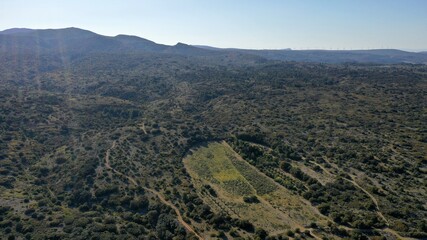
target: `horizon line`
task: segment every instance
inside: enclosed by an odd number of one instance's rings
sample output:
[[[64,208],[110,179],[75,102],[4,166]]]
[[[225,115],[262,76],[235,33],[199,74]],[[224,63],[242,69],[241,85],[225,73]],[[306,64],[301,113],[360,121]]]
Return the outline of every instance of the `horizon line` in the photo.
[[[267,51],[327,51],[363,51],[386,50],[397,50],[407,52],[418,53],[422,53],[427,52],[427,48],[423,49],[399,48],[365,48],[320,48],[316,47],[298,48],[285,47],[283,48],[250,48],[228,47],[217,47],[212,45],[198,44],[190,44],[181,42],[177,42],[175,45],[182,43],[191,46],[201,48],[206,47],[204,48],[209,48],[221,50],[244,50]],[[0,31],[0,33],[7,30],[18,29],[35,30],[33,31],[42,30],[54,30],[77,29],[91,32],[98,35],[108,37],[116,37],[122,35],[137,37],[152,41],[152,40],[143,37],[138,35],[130,35],[125,33],[121,33],[114,35],[106,35],[98,33],[94,31],[82,28],[71,26],[73,27],[51,28],[37,28],[17,27],[7,28]],[[159,43],[154,41],[156,44],[169,45],[167,44]],[[173,44],[168,46],[174,46]]]

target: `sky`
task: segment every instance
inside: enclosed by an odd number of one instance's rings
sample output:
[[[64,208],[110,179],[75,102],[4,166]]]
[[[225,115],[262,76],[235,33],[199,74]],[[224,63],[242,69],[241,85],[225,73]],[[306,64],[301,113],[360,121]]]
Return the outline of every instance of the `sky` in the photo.
[[[35,1],[21,0],[0,0],[0,30],[19,27],[40,29],[74,27],[86,29],[103,35],[112,36],[120,34],[136,35],[163,44],[173,45],[179,42],[196,45],[206,45],[225,48],[272,49],[368,49],[391,48],[410,50],[427,50],[427,0],[39,0]]]

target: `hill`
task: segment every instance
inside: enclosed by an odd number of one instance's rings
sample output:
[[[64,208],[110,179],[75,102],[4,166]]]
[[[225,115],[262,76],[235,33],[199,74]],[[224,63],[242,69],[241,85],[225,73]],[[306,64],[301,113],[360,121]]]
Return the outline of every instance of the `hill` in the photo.
[[[424,52],[414,53],[416,52],[409,52],[393,49],[354,50],[293,50],[289,49],[277,50],[259,50],[237,49],[223,49],[206,46],[195,46],[200,48],[219,51],[232,52],[236,52],[255,55],[268,59],[273,60],[305,62],[334,63],[374,63],[383,64],[406,63],[424,64],[427,63],[427,54]]]
[[[193,46],[181,43],[171,46],[156,43],[149,40],[134,36],[120,35],[113,37],[103,36],[86,30],[74,28],[38,30],[19,28],[5,30],[0,33],[0,52],[7,53],[14,51],[14,54],[60,54],[72,58],[84,56],[88,54],[101,53],[140,54],[146,53],[167,54],[175,54],[189,56],[209,57],[218,61],[230,60],[237,57],[239,60],[250,59],[253,61],[272,60],[306,62],[337,63],[370,63],[387,64],[404,63],[423,64],[427,63],[427,54],[423,52],[417,53],[391,49],[338,51],[334,50],[293,50],[289,49],[279,50],[257,50],[235,49],[223,49],[206,46]]]
[[[425,185],[427,168],[426,102],[427,90],[427,66],[422,64],[314,63],[271,60],[251,54],[229,51],[205,50],[183,44],[164,46],[133,36],[106,37],[78,29],[24,31],[20,33],[0,34],[2,49],[0,58],[0,237],[14,239],[270,239],[421,239],[427,237],[427,190]],[[384,51],[377,54],[401,54],[394,51]]]
[[[127,53],[131,54],[146,53],[165,53],[187,55],[210,55],[211,51],[199,49],[188,45],[178,44],[175,46],[169,46],[158,44],[148,40],[134,36],[120,35],[113,37],[102,36],[86,30],[75,28],[67,28],[63,29],[32,30],[28,29],[11,29],[0,32],[0,52],[10,52],[12,48],[15,53],[24,54],[32,53],[43,54],[64,54],[72,57],[96,53]]]

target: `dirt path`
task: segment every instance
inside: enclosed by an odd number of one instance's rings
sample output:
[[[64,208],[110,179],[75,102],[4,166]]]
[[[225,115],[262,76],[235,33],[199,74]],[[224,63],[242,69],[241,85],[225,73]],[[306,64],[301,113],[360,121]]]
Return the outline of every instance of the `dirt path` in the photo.
[[[331,177],[335,177],[335,175],[330,172],[330,171],[320,164],[317,163],[313,161],[311,161],[309,162],[321,168],[323,171],[324,172]]]
[[[111,147],[106,151],[105,160],[105,164],[107,169],[112,169],[110,163],[110,153],[111,149],[115,148],[116,144],[116,140],[114,140]]]
[[[345,178],[343,179],[353,184],[354,186],[358,188],[371,198],[371,199],[375,205],[377,214],[382,218],[387,225],[388,226],[389,226],[389,222],[383,215],[380,210],[378,202],[376,198],[365,189],[362,187],[355,181],[353,176],[351,175],[349,176],[353,179],[349,179]]]
[[[170,202],[165,199],[161,193],[153,189],[146,187],[142,186],[143,189],[150,192],[158,197],[162,203],[172,208],[175,212],[176,213],[178,222],[184,227],[187,231],[192,233],[201,240],[203,240],[203,238],[198,234],[195,231],[189,224],[185,222],[178,208]],[[113,141],[112,145],[107,151],[105,157],[105,164],[106,168],[112,171],[116,174],[124,177],[128,179],[129,181],[130,182],[136,186],[140,186],[139,185],[135,179],[122,173],[115,169],[111,167],[110,162],[110,153],[111,149],[115,148],[116,144],[116,141]]]
[[[139,125],[141,130],[147,135],[147,132],[145,127],[145,123],[143,122]]]
[[[356,182],[353,175],[349,175],[352,179],[344,178],[343,179],[351,183],[357,188],[364,192],[372,201],[374,204],[376,208],[376,212],[381,219],[383,219],[387,226],[386,228],[382,229],[375,229],[377,230],[389,233],[395,236],[399,239],[412,239],[410,238],[406,238],[401,236],[399,233],[388,227],[389,226],[389,222],[385,217],[380,210],[378,200],[370,193]],[[320,164],[317,163],[313,161],[309,161],[312,163],[318,166],[327,174],[331,176],[336,176],[336,175],[332,173],[327,169]],[[337,167],[337,166],[333,164],[325,157],[324,156],[324,160],[331,166],[335,169],[339,171],[342,170]],[[269,151],[272,151],[272,149],[266,146],[259,144],[248,142],[250,144],[261,147]],[[317,239],[319,239],[312,231],[311,229],[308,229],[313,236]],[[352,228],[343,227],[350,230],[352,230]],[[325,217],[329,219],[327,216],[322,215],[320,215]],[[396,151],[393,148],[392,151]],[[229,145],[227,144],[230,147]]]
[[[399,239],[411,239],[413,238],[409,238],[403,237],[397,232],[390,228],[389,227],[389,222],[385,217],[380,210],[378,200],[370,193],[356,182],[353,175],[348,174],[351,178],[352,179],[344,178],[343,179],[351,183],[357,188],[364,192],[364,193],[370,197],[376,208],[376,213],[383,219],[387,226],[386,228],[382,229],[375,229],[377,230],[389,233],[395,236]],[[328,159],[324,157],[324,160],[332,166],[333,166],[329,160],[330,159]],[[318,166],[323,168],[324,167],[319,164],[317,164]],[[334,167],[339,171],[341,170],[337,167]],[[328,174],[333,174],[329,172],[328,172]]]
[[[314,238],[318,240],[323,240],[323,238],[318,237],[313,231],[313,229],[307,229],[310,233],[310,235]]]
[[[191,232],[200,239],[203,239],[200,235],[195,232],[191,226],[184,221],[182,216],[178,208],[174,205],[168,201],[157,191],[153,189],[145,187],[141,187],[144,189],[154,194],[159,198],[161,202],[170,207],[174,210],[178,217],[178,219],[177,219],[183,226],[187,231]]]
[[[384,216],[380,210],[379,204],[377,199],[368,191],[357,183],[353,175],[347,174],[349,175],[351,179],[345,178],[343,178],[344,180],[349,182],[357,188],[364,192],[372,201],[374,203],[376,210],[376,212],[381,219],[385,222],[387,226],[389,226],[389,222]],[[334,175],[332,173],[327,170],[321,165],[314,162],[312,162],[323,169],[327,174],[332,175]],[[329,165],[333,166],[330,162],[325,156],[324,159]],[[341,170],[336,167],[335,168],[339,171]]]

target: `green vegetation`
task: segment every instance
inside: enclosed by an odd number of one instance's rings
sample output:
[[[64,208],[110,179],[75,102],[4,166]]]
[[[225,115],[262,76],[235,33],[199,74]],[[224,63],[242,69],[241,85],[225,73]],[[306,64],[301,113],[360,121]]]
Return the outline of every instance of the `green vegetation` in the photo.
[[[202,178],[210,182],[218,184],[222,187],[229,193],[237,196],[254,194],[256,190],[234,165],[230,160],[228,155],[232,154],[229,149],[225,148],[217,142],[216,144],[211,144],[209,148],[203,148],[192,154],[192,159],[204,159],[199,161],[188,161],[189,167],[194,171]]]
[[[244,55],[224,55],[218,56],[142,53],[138,54],[104,53],[80,53],[71,56],[46,53],[7,52],[0,55],[0,237],[14,239],[90,239],[94,237],[105,239],[193,239],[197,236],[183,226],[174,210],[162,202],[157,195],[147,189],[155,190],[180,212],[183,219],[198,234],[206,238],[234,238],[309,239],[318,238],[375,239],[389,236],[427,238],[427,190],[425,185],[427,169],[427,141],[426,124],[427,69],[425,65],[403,64],[390,65],[370,64],[323,64],[269,61],[261,58]]]
[[[191,177],[196,188],[201,194],[203,200],[210,203],[212,210],[218,214],[228,214],[248,221],[259,228],[264,228],[273,234],[282,233],[291,226],[301,226],[308,223],[308,219],[312,220],[320,218],[306,205],[295,196],[276,185],[273,180],[264,175],[240,158],[226,142],[212,142],[201,146],[196,149],[191,151],[191,154],[184,159],[184,163]],[[299,215],[296,221],[285,214]],[[260,232],[255,234],[261,235],[268,234],[260,230]],[[233,187],[229,186],[234,183]]]
[[[243,198],[244,202],[249,203],[258,203],[260,202],[256,196],[254,195],[250,196],[244,196]]]

